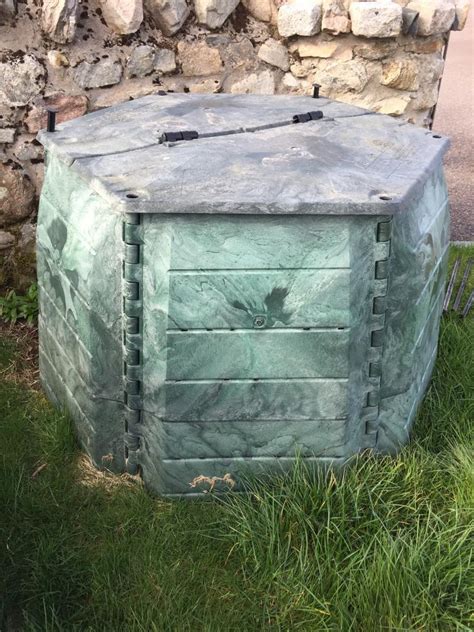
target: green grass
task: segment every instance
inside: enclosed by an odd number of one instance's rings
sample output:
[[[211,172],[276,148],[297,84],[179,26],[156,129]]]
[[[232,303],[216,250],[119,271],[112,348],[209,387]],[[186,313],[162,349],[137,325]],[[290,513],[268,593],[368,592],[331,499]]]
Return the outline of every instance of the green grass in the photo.
[[[318,630],[371,632],[381,630],[469,630],[473,628],[474,578],[472,561],[474,488],[472,457],[474,412],[472,402],[474,317],[462,321],[452,314],[443,319],[440,350],[432,384],[415,426],[413,442],[396,458],[362,457],[341,476],[308,473],[301,462],[289,476],[252,484],[251,494],[206,502],[166,501],[150,497],[139,485],[92,475],[78,465],[79,454],[68,420],[51,408],[42,395],[14,381],[8,371],[16,356],[13,342],[4,338],[0,348],[0,630],[68,631],[177,631]],[[463,258],[474,254],[473,248],[461,250]]]

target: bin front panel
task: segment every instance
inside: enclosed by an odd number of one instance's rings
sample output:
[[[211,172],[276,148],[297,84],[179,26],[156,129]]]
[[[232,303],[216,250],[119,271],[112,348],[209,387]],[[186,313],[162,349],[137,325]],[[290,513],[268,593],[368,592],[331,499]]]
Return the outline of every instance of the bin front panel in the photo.
[[[145,217],[141,227],[143,243],[143,405],[141,460],[145,479],[162,493],[186,493],[195,476],[251,465],[252,471],[265,460],[273,458],[282,463],[299,453],[308,458],[341,459],[346,455],[349,443],[359,442],[364,423],[360,416],[370,384],[368,367],[373,296],[380,281],[374,280],[376,222],[373,218],[298,217],[150,216]],[[181,477],[183,462],[187,463],[188,475]]]

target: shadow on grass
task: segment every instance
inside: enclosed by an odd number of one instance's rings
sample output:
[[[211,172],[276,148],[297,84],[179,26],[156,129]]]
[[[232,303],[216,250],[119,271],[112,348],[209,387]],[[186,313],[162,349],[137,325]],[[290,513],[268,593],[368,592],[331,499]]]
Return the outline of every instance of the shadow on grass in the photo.
[[[251,485],[250,493],[213,502],[167,501],[150,497],[139,484],[97,474],[87,468],[78,450],[67,418],[53,410],[43,396],[9,377],[9,367],[15,364],[15,345],[6,339],[0,345],[0,545],[0,630],[91,630],[96,631],[231,630],[447,630],[470,629],[470,587],[474,486],[472,463],[472,378],[474,374],[473,317],[463,323],[451,315],[442,324],[440,351],[432,384],[416,423],[413,442],[396,458],[361,457],[340,476],[309,473],[301,462],[290,475]]]

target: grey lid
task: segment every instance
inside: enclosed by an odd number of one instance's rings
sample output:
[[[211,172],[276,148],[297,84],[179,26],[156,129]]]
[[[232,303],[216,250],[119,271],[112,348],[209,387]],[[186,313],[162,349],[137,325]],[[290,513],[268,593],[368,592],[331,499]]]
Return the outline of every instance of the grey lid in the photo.
[[[126,212],[161,213],[292,213],[391,214],[407,208],[426,180],[440,162],[449,145],[448,139],[400,120],[323,98],[288,96],[165,94],[153,95],[114,106],[59,125],[54,133],[41,131],[38,137],[48,151],[58,156],[90,183],[91,188]],[[196,130],[200,136],[195,140],[159,143],[163,133]],[[317,111],[323,111],[323,119],[295,124],[291,122],[294,115]]]

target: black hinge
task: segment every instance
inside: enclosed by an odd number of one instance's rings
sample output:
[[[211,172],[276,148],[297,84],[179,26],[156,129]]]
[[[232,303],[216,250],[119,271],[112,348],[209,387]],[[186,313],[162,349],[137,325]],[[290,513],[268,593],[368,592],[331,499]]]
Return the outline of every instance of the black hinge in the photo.
[[[314,111],[306,113],[293,115],[292,119],[293,123],[301,123],[308,122],[312,120],[318,120],[322,118],[323,118],[323,112],[321,111]]]

